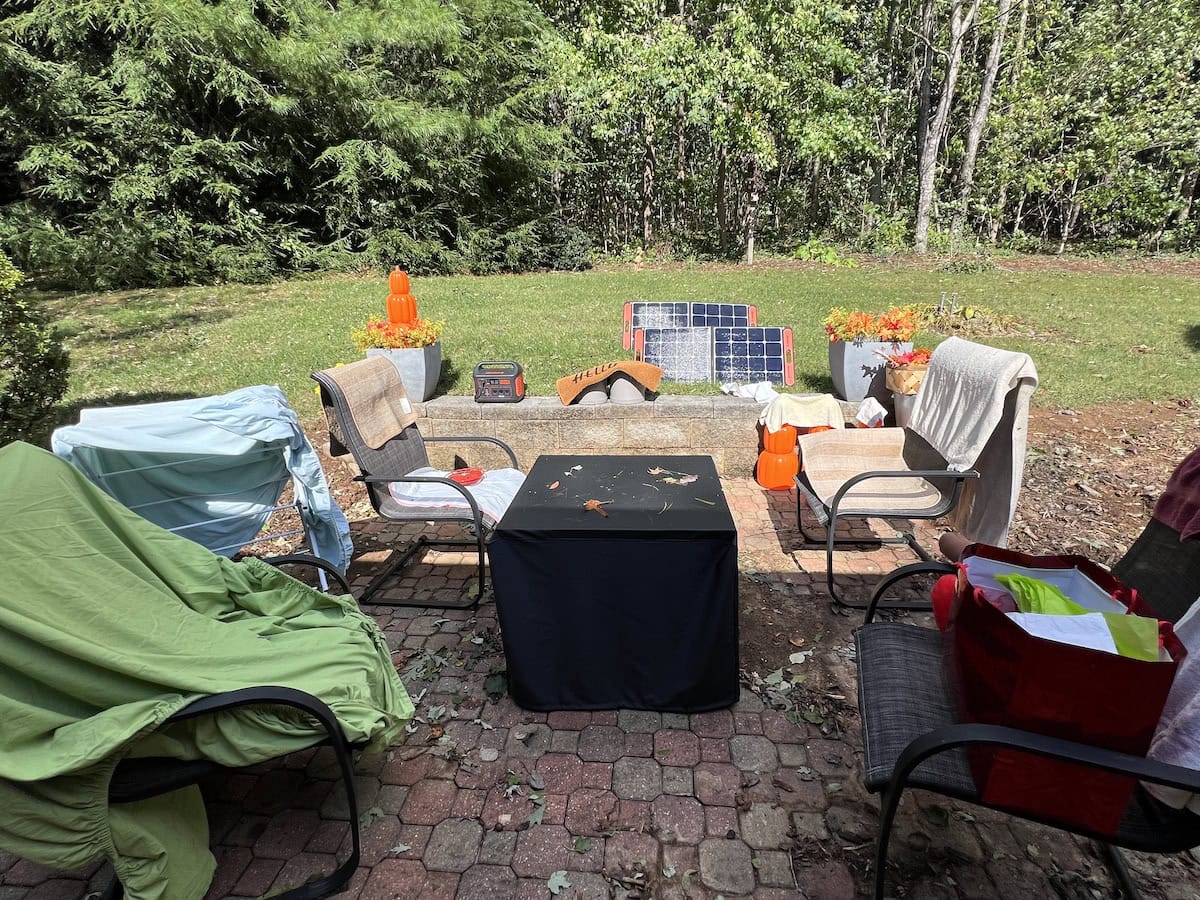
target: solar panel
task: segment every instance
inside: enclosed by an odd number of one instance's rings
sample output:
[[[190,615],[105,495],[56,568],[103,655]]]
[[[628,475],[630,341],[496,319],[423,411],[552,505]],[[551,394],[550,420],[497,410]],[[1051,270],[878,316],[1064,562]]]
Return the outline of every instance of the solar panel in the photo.
[[[633,332],[634,357],[661,367],[665,377],[682,382],[716,381],[721,382],[771,382],[784,385],[794,385],[794,353],[791,328],[785,327],[752,327],[735,327],[639,328]]]
[[[632,349],[632,331],[637,328],[678,328],[698,326],[705,327],[725,326],[734,327],[752,326],[757,324],[757,307],[749,304],[682,301],[637,301],[625,303],[623,321],[623,347],[627,350]]]
[[[662,368],[665,377],[680,382],[703,382],[713,380],[712,329],[696,327],[670,328],[636,328],[635,335],[635,357]]]
[[[791,329],[776,327],[756,327],[742,328],[718,327],[713,329],[715,378],[719,382],[758,382],[767,380],[780,384],[791,384],[794,380],[794,365],[792,361]]]

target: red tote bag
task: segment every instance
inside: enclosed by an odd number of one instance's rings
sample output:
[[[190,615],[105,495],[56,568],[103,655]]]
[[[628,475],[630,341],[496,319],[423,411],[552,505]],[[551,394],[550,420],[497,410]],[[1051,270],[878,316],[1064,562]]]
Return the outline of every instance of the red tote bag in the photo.
[[[1159,623],[1163,653],[1158,661],[1140,660],[1036,637],[1008,617],[996,604],[998,584],[988,578],[990,572],[1019,572],[1059,584],[1070,598],[1091,609],[1120,611],[1157,618],[1144,601],[1101,567],[1079,556],[1034,557],[984,545],[971,545],[964,553],[947,631],[948,655],[962,721],[1004,725],[1140,756],[1147,752],[1179,663],[1186,652],[1168,623]],[[1102,835],[1114,834],[1136,788],[1136,779],[1012,750],[972,747],[968,756],[984,803]]]

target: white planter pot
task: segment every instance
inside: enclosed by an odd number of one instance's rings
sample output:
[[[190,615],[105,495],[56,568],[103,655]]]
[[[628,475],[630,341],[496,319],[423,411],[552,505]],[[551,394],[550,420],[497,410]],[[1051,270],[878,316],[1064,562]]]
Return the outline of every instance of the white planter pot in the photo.
[[[383,356],[389,359],[398,371],[410,399],[417,402],[425,402],[433,397],[440,377],[441,363],[441,346],[439,340],[423,348],[405,349],[391,349],[371,348],[366,350],[366,356]]]

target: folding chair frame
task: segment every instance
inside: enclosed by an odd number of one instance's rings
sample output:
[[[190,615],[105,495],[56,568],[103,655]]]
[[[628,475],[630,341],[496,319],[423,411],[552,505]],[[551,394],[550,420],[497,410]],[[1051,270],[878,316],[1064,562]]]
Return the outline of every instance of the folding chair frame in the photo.
[[[803,471],[794,478],[798,488],[797,505],[797,526],[802,540],[798,549],[825,549],[827,586],[834,603],[843,608],[865,609],[871,604],[848,600],[836,589],[833,568],[833,556],[836,548],[877,544],[906,544],[926,563],[934,562],[912,532],[903,532],[899,535],[868,540],[836,537],[837,518],[879,518],[935,519],[945,515],[958,504],[966,480],[980,477],[978,471],[910,470],[906,471],[870,471],[853,476],[841,485],[830,504],[823,503],[807,483]],[[865,481],[879,478],[913,478],[953,480],[952,490],[935,508],[923,510],[875,510],[856,508],[844,513],[840,509],[847,493],[855,486]],[[816,498],[823,508],[828,519],[824,538],[814,537],[804,528],[803,519],[804,496]],[[929,604],[897,602],[887,604],[888,609],[925,609]]]
[[[468,523],[474,530],[475,539],[432,539],[423,534],[397,554],[369,583],[358,598],[358,602],[384,606],[412,606],[424,608],[469,609],[477,605],[484,594],[486,586],[486,542],[491,529],[485,529],[481,512],[472,494],[462,485],[448,478],[408,475],[397,477],[358,475],[353,480],[368,484],[387,484],[395,482],[442,484],[460,492],[468,503],[470,514],[461,516],[443,515],[436,520]],[[476,548],[478,561],[478,591],[474,598],[468,597],[464,602],[416,601],[409,599],[402,601],[370,600],[375,592],[398,571],[402,569],[425,547]],[[518,468],[516,456],[511,447],[499,439],[482,436],[422,437],[423,444],[472,442],[489,443],[498,447],[508,456],[514,468]]]

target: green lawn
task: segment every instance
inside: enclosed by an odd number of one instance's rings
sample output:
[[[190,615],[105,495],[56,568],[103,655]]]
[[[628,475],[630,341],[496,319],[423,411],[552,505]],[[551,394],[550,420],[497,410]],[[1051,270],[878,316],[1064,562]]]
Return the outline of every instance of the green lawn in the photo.
[[[481,277],[413,278],[421,315],[445,320],[443,387],[452,393],[470,393],[470,368],[480,359],[516,359],[525,366],[531,394],[551,394],[557,377],[626,355],[620,345],[622,303],[627,300],[717,300],[758,304],[761,323],[790,325],[795,331],[797,390],[829,390],[823,318],[833,305],[877,311],[894,304],[935,302],[942,291],[957,291],[961,303],[976,303],[1017,318],[1037,332],[1032,336],[998,336],[979,339],[1032,354],[1042,378],[1037,404],[1071,406],[1137,398],[1200,398],[1200,279],[1176,275],[989,272],[969,275],[880,268],[848,270],[697,268]],[[352,326],[385,309],[385,276],[298,280],[262,286],[205,287],[52,297],[44,299],[68,335],[74,366],[68,402],[77,407],[110,399],[206,395],[256,383],[280,384],[303,417],[317,413],[309,371],[358,358],[348,336]],[[716,386],[665,386],[664,392],[715,392]],[[917,343],[934,344],[940,336],[926,334]]]

